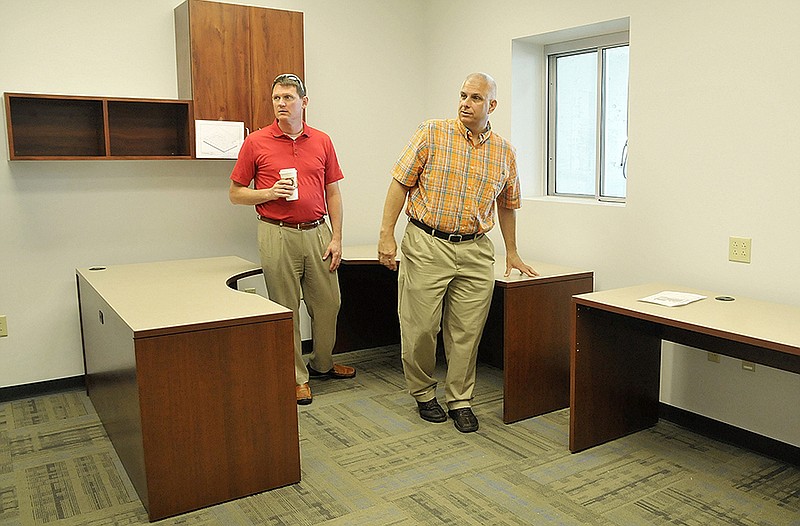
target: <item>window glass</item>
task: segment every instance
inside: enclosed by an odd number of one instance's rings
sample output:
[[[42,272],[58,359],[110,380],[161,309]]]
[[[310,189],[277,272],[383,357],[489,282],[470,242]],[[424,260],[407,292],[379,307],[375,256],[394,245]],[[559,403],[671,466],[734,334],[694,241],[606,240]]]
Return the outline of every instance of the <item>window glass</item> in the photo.
[[[593,198],[600,200],[625,201],[627,186],[628,102],[629,50],[626,33],[613,34],[549,45],[545,49],[548,67],[547,117],[547,194],[552,195]]]
[[[613,197],[622,198],[626,197],[626,173],[628,126],[628,62],[629,46],[621,46],[602,50],[605,56],[603,61],[604,67],[603,128],[603,165],[600,196],[605,197]]]
[[[597,52],[589,52],[580,54],[557,57],[556,109],[555,122],[556,145],[555,166],[555,192],[561,194],[572,194],[595,195],[597,102]]]

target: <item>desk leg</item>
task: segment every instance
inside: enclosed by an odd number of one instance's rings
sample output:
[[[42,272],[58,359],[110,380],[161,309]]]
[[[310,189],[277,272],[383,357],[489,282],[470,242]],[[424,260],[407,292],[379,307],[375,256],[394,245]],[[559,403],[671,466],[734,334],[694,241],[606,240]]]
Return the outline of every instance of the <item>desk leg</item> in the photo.
[[[493,365],[504,369],[503,422],[510,423],[569,407],[570,351],[570,327],[568,322],[572,306],[572,295],[592,291],[592,280],[590,276],[586,278],[555,281],[543,284],[532,281],[526,286],[505,287],[496,286],[491,310],[481,345],[481,359]]]
[[[661,331],[658,325],[582,305],[575,305],[572,316],[570,432],[569,450],[576,452],[652,426],[658,421]]]

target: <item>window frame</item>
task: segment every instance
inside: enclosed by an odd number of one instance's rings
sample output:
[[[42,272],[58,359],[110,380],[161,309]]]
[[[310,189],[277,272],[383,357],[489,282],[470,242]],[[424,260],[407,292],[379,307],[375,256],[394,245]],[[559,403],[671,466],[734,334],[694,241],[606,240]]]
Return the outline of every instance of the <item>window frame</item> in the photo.
[[[630,46],[629,31],[617,32],[544,45],[544,64],[546,71],[546,88],[545,92],[547,113],[545,134],[546,146],[545,189],[546,195],[550,197],[565,197],[606,202],[625,203],[627,198],[627,188],[624,197],[605,196],[601,195],[604,172],[605,153],[603,146],[605,130],[605,69],[604,50],[625,46]],[[594,51],[597,56],[597,87],[595,145],[596,146],[594,195],[556,192],[556,149],[557,85],[556,62],[561,57],[583,54]],[[624,175],[627,171],[627,141],[621,159]]]

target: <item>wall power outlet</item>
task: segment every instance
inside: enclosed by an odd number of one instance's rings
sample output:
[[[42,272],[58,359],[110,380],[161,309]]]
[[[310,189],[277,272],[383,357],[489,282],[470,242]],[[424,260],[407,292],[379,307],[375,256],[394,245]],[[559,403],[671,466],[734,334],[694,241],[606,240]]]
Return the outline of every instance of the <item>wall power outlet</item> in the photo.
[[[752,241],[751,238],[737,237],[729,237],[729,261],[735,262],[750,263],[751,261],[751,245]]]

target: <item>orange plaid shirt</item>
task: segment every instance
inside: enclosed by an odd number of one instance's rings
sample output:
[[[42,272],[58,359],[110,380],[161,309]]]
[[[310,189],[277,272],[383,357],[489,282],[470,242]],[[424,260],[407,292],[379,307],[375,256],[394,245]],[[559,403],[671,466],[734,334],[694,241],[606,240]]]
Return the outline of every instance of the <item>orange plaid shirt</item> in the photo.
[[[520,207],[520,189],[513,145],[489,129],[479,136],[478,145],[473,145],[469,139],[472,134],[459,119],[428,120],[421,124],[393,168],[391,176],[401,184],[410,188],[406,213],[411,217],[443,232],[467,234],[488,232],[494,225],[494,202],[505,208],[515,209]]]

